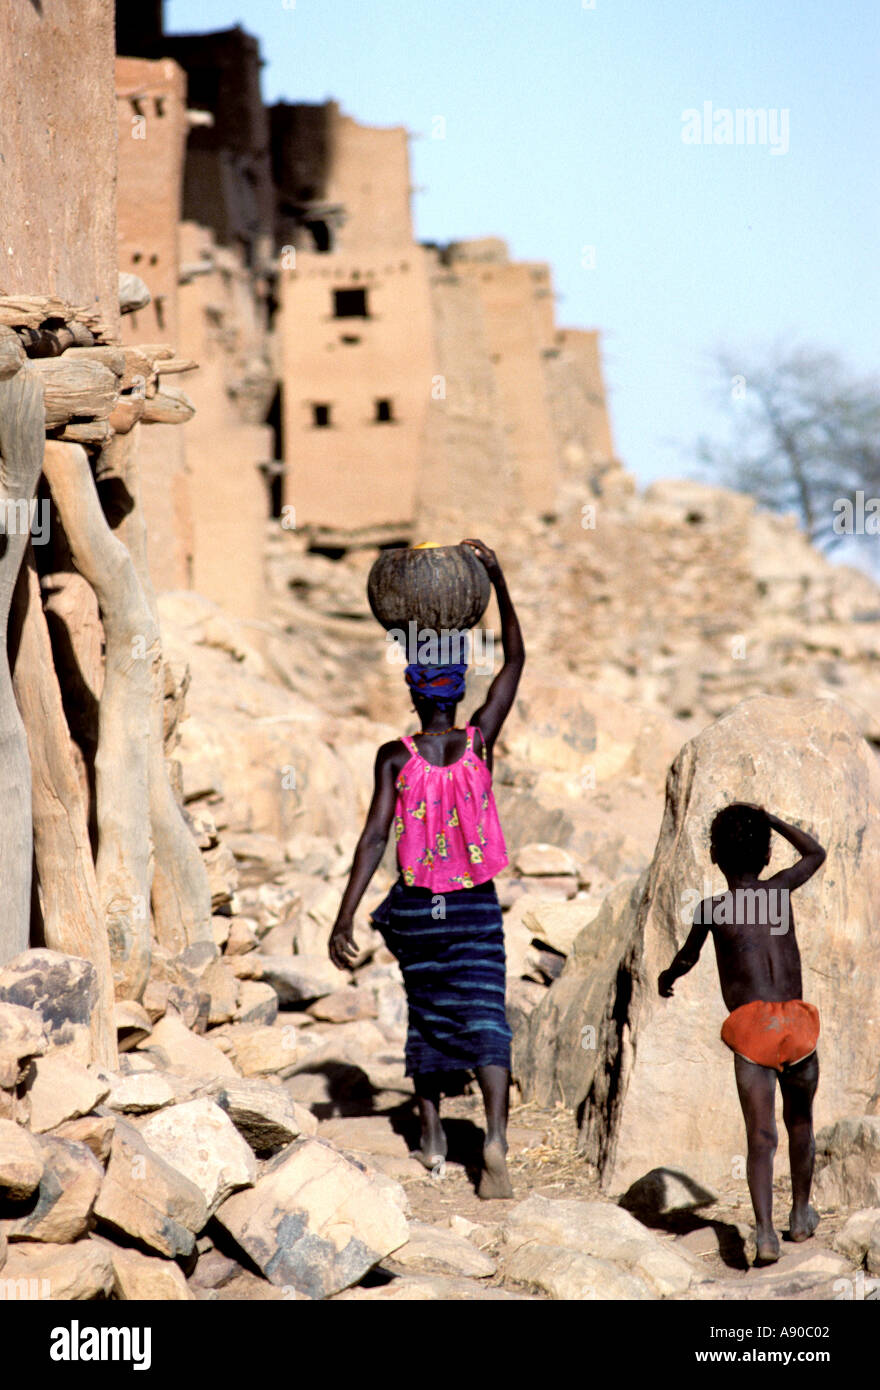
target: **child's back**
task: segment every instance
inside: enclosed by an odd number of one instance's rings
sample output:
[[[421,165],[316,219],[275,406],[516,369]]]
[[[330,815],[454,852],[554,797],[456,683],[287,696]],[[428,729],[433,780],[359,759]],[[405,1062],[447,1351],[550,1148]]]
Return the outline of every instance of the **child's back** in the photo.
[[[719,812],[713,821],[711,857],[727,878],[728,890],[700,902],[687,940],[658,981],[660,996],[671,998],[675,981],[695,966],[708,933],[712,932],[723,999],[730,1012],[721,1029],[721,1038],[734,1054],[737,1088],[746,1124],[748,1147],[747,1176],[756,1216],[758,1260],[765,1263],[779,1258],[779,1244],[772,1222],[773,1159],[776,1146],[775,1093],[777,1076],[783,1092],[783,1114],[788,1133],[792,1182],[791,1239],[799,1242],[813,1234],[819,1218],[809,1203],[814,1157],[812,1105],[819,1075],[816,1045],[819,1034],[818,1010],[802,999],[802,970],[789,896],[821,867],[826,852],[813,837],[754,806],[734,804]],[[802,855],[795,864],[763,881],[758,876],[769,862],[771,830],[779,831]]]
[[[800,998],[802,993],[802,974],[800,953],[796,938],[794,917],[790,900],[791,889],[778,882],[782,874],[768,880],[741,885],[701,902],[696,919],[710,924],[723,999],[730,1011],[755,1000],[780,1001]]]

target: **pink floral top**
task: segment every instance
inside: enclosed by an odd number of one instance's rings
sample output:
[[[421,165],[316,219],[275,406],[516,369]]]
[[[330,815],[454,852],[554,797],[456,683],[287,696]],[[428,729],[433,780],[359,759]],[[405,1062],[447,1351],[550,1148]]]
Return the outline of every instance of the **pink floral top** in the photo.
[[[398,859],[403,879],[408,886],[426,887],[439,892],[468,888],[489,880],[509,863],[493,794],[491,773],[485,762],[485,746],[482,758],[474,752],[474,726],[467,725],[466,750],[460,759],[446,766],[434,766],[419,753],[411,737],[401,739],[411,755],[398,776],[394,827]]]

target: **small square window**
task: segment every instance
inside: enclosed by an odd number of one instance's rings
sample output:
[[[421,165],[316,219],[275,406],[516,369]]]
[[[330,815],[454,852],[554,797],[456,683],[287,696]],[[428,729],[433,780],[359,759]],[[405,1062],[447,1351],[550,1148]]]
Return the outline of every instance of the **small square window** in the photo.
[[[375,423],[386,423],[393,422],[394,419],[392,401],[389,399],[377,399],[375,403]]]
[[[368,318],[367,293],[366,288],[347,288],[345,289],[334,289],[334,317],[338,318],[359,317]]]
[[[317,428],[329,427],[331,423],[331,405],[323,403],[312,403],[313,426]]]

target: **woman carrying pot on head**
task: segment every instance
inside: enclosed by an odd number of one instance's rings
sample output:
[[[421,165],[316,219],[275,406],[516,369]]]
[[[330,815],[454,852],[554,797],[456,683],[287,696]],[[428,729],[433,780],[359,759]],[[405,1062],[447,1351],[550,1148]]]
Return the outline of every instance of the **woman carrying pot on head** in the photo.
[[[438,1169],[446,1156],[446,1139],[439,1116],[444,1074],[474,1071],[483,1096],[487,1124],[478,1194],[486,1199],[512,1197],[506,1163],[511,1034],[505,1011],[505,954],[501,912],[492,879],[508,862],[492,790],[493,747],[514,700],[526,656],[519,624],[497,557],[479,540],[465,540],[485,567],[494,587],[500,612],[504,661],[484,702],[463,729],[455,725],[455,712],[465,693],[465,665],[431,666],[410,663],[404,674],[422,730],[378,748],[373,796],[329,943],[330,958],[341,968],[349,968],[358,954],[353,939],[353,915],[381,859],[393,823],[400,876],[372,919],[401,966],[408,1006],[406,1074],[412,1076],[421,1120],[420,1158],[430,1169]]]

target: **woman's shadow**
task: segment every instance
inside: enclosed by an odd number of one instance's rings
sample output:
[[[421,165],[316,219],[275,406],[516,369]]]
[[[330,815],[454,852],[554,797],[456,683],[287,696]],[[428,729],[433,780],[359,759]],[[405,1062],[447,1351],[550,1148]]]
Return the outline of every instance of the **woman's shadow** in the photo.
[[[483,1128],[468,1119],[444,1117],[442,1122],[447,1141],[447,1161],[462,1165],[476,1192],[482,1171],[482,1153],[485,1134]],[[407,1100],[385,1112],[393,1130],[404,1138],[411,1153],[418,1152],[421,1136],[420,1123],[415,1101]],[[449,1094],[457,1093],[453,1089]]]

